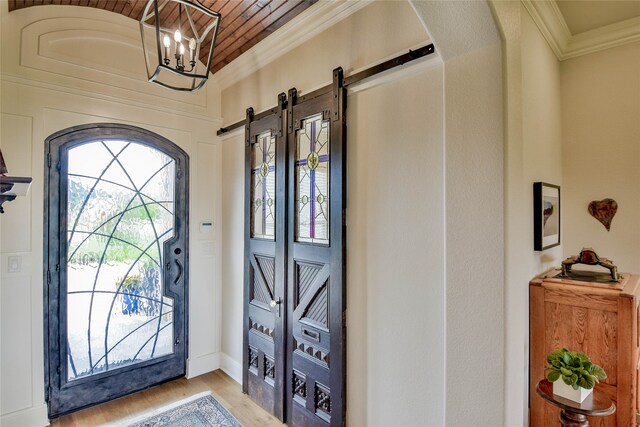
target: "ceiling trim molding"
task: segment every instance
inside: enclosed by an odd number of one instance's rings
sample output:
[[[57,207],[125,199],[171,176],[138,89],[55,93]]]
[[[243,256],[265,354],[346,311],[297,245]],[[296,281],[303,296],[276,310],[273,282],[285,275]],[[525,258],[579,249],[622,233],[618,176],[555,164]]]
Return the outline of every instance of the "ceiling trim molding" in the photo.
[[[541,1],[521,0],[524,6],[557,57],[561,61],[571,36],[571,34],[565,21],[555,1]]]
[[[563,59],[567,59],[602,50],[620,46],[626,44],[640,41],[640,17],[637,17],[575,35],[570,39],[568,48]]]
[[[373,0],[348,0],[346,1],[319,1],[304,11],[260,42],[251,48],[213,75],[211,79],[217,82],[222,91],[302,44],[303,43],[356,12],[371,3]]]
[[[611,48],[634,42],[640,41],[640,17],[630,19],[578,34],[572,35],[555,1],[543,1],[521,0],[523,5],[557,57],[560,61]]]

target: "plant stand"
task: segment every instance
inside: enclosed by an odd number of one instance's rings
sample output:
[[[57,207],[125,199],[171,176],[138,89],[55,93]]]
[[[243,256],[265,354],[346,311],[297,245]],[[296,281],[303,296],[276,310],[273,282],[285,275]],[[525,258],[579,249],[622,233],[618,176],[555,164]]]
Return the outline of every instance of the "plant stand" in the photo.
[[[553,384],[544,378],[536,385],[536,391],[541,397],[557,407],[561,409],[560,420],[563,426],[570,427],[589,427],[589,422],[586,416],[607,416],[613,414],[616,410],[615,404],[604,394],[595,389],[591,395],[581,403],[575,402],[565,398],[553,394]]]

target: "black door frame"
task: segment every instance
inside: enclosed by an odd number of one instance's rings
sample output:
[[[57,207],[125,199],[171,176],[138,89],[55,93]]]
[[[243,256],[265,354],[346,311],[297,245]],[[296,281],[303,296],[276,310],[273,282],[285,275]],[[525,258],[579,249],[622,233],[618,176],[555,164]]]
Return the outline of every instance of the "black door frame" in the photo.
[[[188,294],[189,272],[188,264],[189,242],[188,238],[189,216],[189,157],[187,153],[168,139],[147,130],[131,125],[99,123],[72,127],[55,133],[45,140],[44,225],[44,255],[43,259],[44,287],[44,337],[45,399],[48,405],[48,414],[50,419],[123,396],[178,377],[185,376],[188,351]],[[164,295],[174,298],[174,350],[172,354],[72,381],[67,381],[66,308],[66,263],[67,251],[66,224],[67,154],[69,149],[97,140],[124,140],[148,146],[157,149],[175,160],[176,176],[175,184],[174,237],[164,242]]]

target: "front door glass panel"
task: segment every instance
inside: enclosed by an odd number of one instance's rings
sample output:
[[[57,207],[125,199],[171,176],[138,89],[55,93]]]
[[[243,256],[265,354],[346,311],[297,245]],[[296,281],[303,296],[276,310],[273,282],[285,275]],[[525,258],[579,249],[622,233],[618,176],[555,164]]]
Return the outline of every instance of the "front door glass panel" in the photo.
[[[175,160],[158,150],[146,145],[126,141],[100,140],[76,146],[68,151],[66,291],[67,299],[67,380],[71,381],[160,357],[173,353],[173,299],[163,295],[164,265],[163,243],[174,236],[174,214]]]

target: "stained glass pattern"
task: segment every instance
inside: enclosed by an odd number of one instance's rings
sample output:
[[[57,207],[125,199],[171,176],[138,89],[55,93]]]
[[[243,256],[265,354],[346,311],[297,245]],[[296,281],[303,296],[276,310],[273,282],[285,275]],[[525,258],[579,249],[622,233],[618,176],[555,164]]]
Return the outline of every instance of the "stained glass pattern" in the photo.
[[[72,148],[68,153],[67,223],[67,318],[68,380],[74,380],[173,353],[173,299],[163,296],[163,242],[174,236],[174,191],[175,161],[160,151],[144,145],[125,141],[94,141]]]
[[[276,169],[275,165],[276,145],[275,137],[270,130],[258,135],[251,146],[251,237],[274,240],[275,231],[275,218],[276,206],[275,193]]]
[[[296,181],[295,196],[296,214],[295,241],[322,244],[329,244],[329,170],[330,166],[329,149],[329,120],[322,120],[322,113],[302,120],[301,127],[296,133],[295,177]]]

